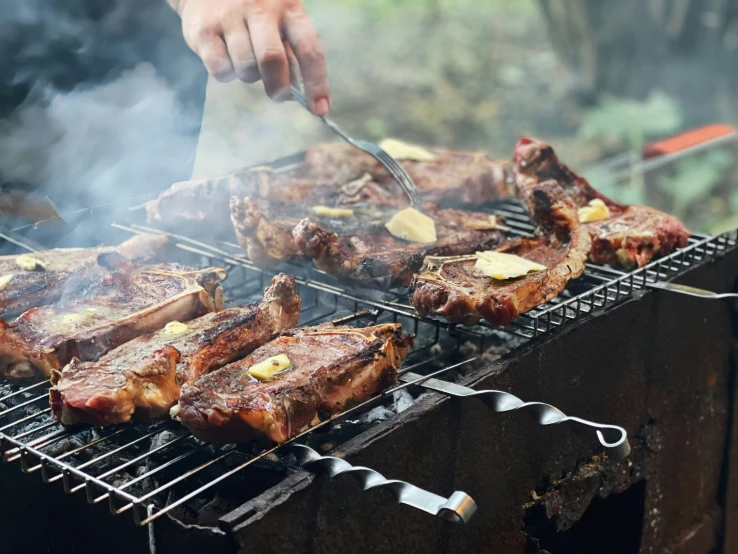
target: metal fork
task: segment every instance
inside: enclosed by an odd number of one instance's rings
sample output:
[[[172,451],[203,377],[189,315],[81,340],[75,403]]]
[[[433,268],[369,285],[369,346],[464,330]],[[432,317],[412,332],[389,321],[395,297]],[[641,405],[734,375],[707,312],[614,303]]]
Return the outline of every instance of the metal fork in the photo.
[[[403,191],[408,198],[412,207],[422,211],[416,184],[402,166],[392,157],[377,145],[368,141],[353,139],[342,130],[336,123],[324,116],[320,118],[327,126],[348,143],[375,158],[389,173],[393,178],[401,187]],[[294,86],[291,86],[291,93],[295,100],[311,113],[306,97],[303,92]]]

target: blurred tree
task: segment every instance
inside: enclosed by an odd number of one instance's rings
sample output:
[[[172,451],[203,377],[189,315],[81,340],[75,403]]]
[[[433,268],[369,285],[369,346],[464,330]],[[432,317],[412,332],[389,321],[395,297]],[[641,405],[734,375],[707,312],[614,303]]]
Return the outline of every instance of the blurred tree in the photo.
[[[689,125],[736,115],[738,111],[738,74],[735,70],[738,59],[738,0],[620,0],[616,1],[588,0],[538,0],[547,23],[552,44],[559,55],[577,74],[580,82],[579,89],[585,100],[594,101],[603,93],[619,96],[644,98],[655,88],[659,88],[689,107],[686,112]]]

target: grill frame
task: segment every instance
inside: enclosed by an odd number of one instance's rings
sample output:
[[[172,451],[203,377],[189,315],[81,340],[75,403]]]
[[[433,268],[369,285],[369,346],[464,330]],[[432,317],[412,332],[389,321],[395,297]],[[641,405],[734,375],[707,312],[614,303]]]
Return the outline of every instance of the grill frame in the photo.
[[[693,236],[686,248],[629,273],[589,263],[584,275],[574,286],[585,285],[586,290],[578,294],[566,293],[532,311],[504,328],[493,328],[485,323],[469,329],[414,314],[405,291],[387,293],[366,289],[361,291],[339,284],[319,270],[302,265],[287,264],[270,272],[257,268],[241,254],[236,244],[225,242],[211,245],[180,235],[169,234],[179,250],[203,257],[209,265],[225,265],[256,276],[252,281],[245,280],[242,284],[254,292],[263,290],[270,275],[279,270],[295,274],[301,289],[315,294],[315,306],[320,306],[319,295],[327,295],[335,300],[333,311],[302,321],[300,325],[328,319],[335,314],[340,302],[353,303],[353,313],[339,319],[344,322],[366,319],[373,322],[385,314],[394,321],[409,319],[417,336],[420,325],[432,325],[435,341],[420,348],[432,350],[442,333],[457,340],[457,352],[464,336],[468,342],[476,341],[478,350],[485,350],[487,342],[501,331],[521,339],[511,350],[633,296],[653,282],[672,279],[702,262],[711,260],[737,246],[738,230],[715,236]],[[148,500],[238,451],[238,447],[229,448],[193,472],[189,471],[153,492],[137,496],[125,492],[123,487],[112,486],[93,475],[63,461],[67,453],[60,458],[48,455],[41,449],[67,432],[60,429],[32,442],[23,442],[38,431],[52,428],[56,424],[45,424],[42,428],[12,436],[5,432],[12,426],[1,420],[7,414],[45,399],[46,394],[27,399],[10,409],[0,411],[0,451],[5,462],[19,461],[23,471],[29,473],[40,472],[44,482],[61,481],[67,493],[84,491],[90,503],[100,503],[107,498],[111,512],[117,515],[130,510],[138,525],[146,525],[249,466],[277,451],[279,447],[263,451],[174,502],[157,509]],[[530,234],[533,228],[519,205],[509,201],[496,204],[491,210],[506,216],[511,227],[520,235]],[[393,393],[418,383],[404,383],[310,429],[295,439],[304,438],[318,430],[387,398]],[[78,453],[138,426],[128,425],[79,448]],[[437,371],[433,375],[480,363],[476,355]],[[0,399],[2,403],[15,396],[25,396],[46,384],[36,383]],[[142,441],[175,426],[170,422],[164,422],[135,441]],[[135,225],[115,225],[119,230],[137,232],[162,232],[158,229]],[[417,371],[436,359],[427,357],[424,361],[404,367],[402,372]],[[136,444],[129,442],[104,455],[105,459]],[[49,412],[42,409],[19,420],[24,422]],[[164,463],[164,470],[180,461],[179,456]],[[139,463],[159,451],[155,449],[134,463]],[[187,440],[185,435],[179,435],[174,442]],[[144,474],[149,477],[160,469]],[[134,465],[130,461],[118,467]]]

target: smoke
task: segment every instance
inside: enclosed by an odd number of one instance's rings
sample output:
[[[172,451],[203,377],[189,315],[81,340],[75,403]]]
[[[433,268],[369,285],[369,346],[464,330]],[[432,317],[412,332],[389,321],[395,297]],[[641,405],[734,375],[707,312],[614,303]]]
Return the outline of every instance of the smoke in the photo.
[[[194,143],[199,125],[199,113],[182,107],[173,88],[157,74],[151,64],[141,64],[111,82],[98,86],[77,88],[69,92],[48,89],[43,98],[30,101],[19,107],[0,127],[0,170],[4,179],[24,183],[37,184],[71,208],[94,205],[115,199],[160,189],[170,183],[192,164]]]
[[[298,151],[314,140],[321,127],[296,104],[287,106],[266,101],[261,83],[250,86],[240,82],[207,84],[212,105],[230,105],[231,111],[207,108],[204,126],[200,134],[207,74],[199,58],[185,45],[179,19],[164,0],[30,0],[23,2],[0,0],[3,18],[0,22],[0,61],[5,69],[0,77],[0,182],[48,195],[63,212],[160,191],[175,182],[191,178],[199,142],[195,177],[215,176]]]
[[[184,45],[178,18],[163,0],[131,0],[106,2],[41,0],[19,2],[0,0],[3,16],[0,26],[0,59],[4,68],[0,87],[0,181],[26,190],[35,189],[50,196],[64,211],[156,191],[190,175],[198,135],[206,75],[198,58]]]

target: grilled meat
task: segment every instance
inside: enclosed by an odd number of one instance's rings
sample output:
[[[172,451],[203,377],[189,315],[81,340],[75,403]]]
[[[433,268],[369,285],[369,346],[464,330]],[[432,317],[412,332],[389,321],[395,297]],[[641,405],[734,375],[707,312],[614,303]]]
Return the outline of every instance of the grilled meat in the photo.
[[[201,378],[193,384],[183,385],[179,405],[172,410],[197,438],[218,443],[242,442],[261,437],[280,443],[292,438],[316,421],[319,412],[339,413],[353,403],[361,402],[396,382],[397,370],[406,356],[412,338],[403,334],[399,324],[378,325],[364,328],[335,327],[329,323],[318,326],[286,331],[278,338],[256,350],[249,356]],[[286,355],[291,363],[290,367],[267,381],[259,381],[249,374],[248,369],[255,364],[278,355]]]
[[[124,263],[122,258],[116,254],[98,255],[98,263],[111,267],[110,271],[83,287],[77,287],[55,304],[34,308],[25,312],[11,324],[0,319],[0,376],[19,379],[33,376],[36,372],[48,376],[53,369],[60,369],[75,357],[83,361],[95,360],[112,349],[140,335],[158,330],[171,321],[187,321],[223,307],[223,293],[220,284],[226,273],[223,269],[215,268],[196,270],[173,264],[136,268]],[[114,261],[121,266],[110,266]]]
[[[440,209],[428,203],[424,208],[427,215],[435,221],[437,241],[427,244],[413,243],[397,238],[388,232],[383,223],[390,218],[372,219],[371,225],[361,229],[343,228],[332,221],[325,221],[318,218],[305,218],[293,231],[295,244],[302,254],[312,259],[318,268],[340,278],[389,287],[408,286],[415,272],[422,266],[424,257],[430,255],[459,255],[496,247],[506,236],[501,226],[505,222],[503,217],[484,213],[453,209]]]
[[[263,200],[242,199],[234,196],[230,201],[231,220],[238,243],[250,260],[260,267],[268,268],[285,261],[299,253],[292,237],[292,229],[297,226],[304,212],[298,208],[281,204],[274,206],[270,202]]]
[[[511,322],[521,314],[557,296],[565,287],[569,280],[577,278],[583,273],[586,259],[591,245],[589,234],[580,225],[576,206],[553,179],[542,183],[529,179],[516,185],[520,199],[533,208],[532,217],[545,235],[533,238],[523,237],[512,240],[497,249],[498,252],[515,255],[543,265],[548,268],[516,279],[498,280],[487,276],[475,267],[477,257],[427,257],[420,273],[415,277],[412,287],[412,301],[418,313],[424,316],[435,315],[442,316],[450,321],[470,326],[475,324],[483,318],[494,325],[503,325]]]
[[[313,259],[317,267],[336,277],[384,286],[399,286],[409,284],[413,274],[422,264],[424,255],[445,254],[464,254],[495,246],[505,237],[501,225],[505,220],[500,216],[454,209],[441,209],[429,204],[425,205],[426,213],[436,221],[437,242],[427,244],[413,243],[394,237],[384,226],[393,212],[378,208],[356,208],[350,217],[319,216],[298,206],[274,205],[263,200],[241,200],[234,198],[231,203],[232,217],[238,241],[251,260],[265,268],[298,255]]]
[[[604,202],[610,213],[610,218],[598,221],[583,223],[584,228],[590,233],[592,244],[590,258],[593,262],[614,265],[621,265],[628,268],[645,266],[652,258],[672,253],[676,248],[687,246],[690,233],[679,219],[649,207],[621,204],[599,193],[583,178],[577,175],[559,161],[550,145],[523,137],[516,147],[513,161],[516,180],[534,176],[539,180],[554,179],[562,186],[580,208],[587,206],[591,200],[599,199]]]
[[[282,330],[294,327],[299,319],[301,303],[293,277],[281,274],[273,278],[260,303],[207,314],[180,326],[170,326],[162,330],[138,337],[112,350],[97,361],[83,362],[75,357],[61,372],[53,371],[50,398],[53,416],[64,424],[88,423],[95,425],[107,425],[121,423],[134,419],[152,419],[166,416],[179,397],[180,388],[183,383],[191,383],[203,375],[250,353],[273,338]]]
[[[300,174],[288,173],[280,174],[274,173],[267,167],[260,167],[240,171],[223,177],[176,183],[160,194],[158,198],[145,204],[148,222],[162,225],[167,228],[187,228],[193,225],[205,225],[218,231],[228,227],[223,218],[228,209],[229,201],[232,196],[242,197],[246,196],[261,197],[283,202],[300,202],[312,195],[317,184],[314,179],[305,177]]]
[[[349,145],[332,143],[313,147],[307,151],[304,165],[288,171],[273,171],[268,167],[247,169],[222,177],[177,183],[146,204],[147,220],[169,228],[190,227],[194,224],[206,225],[210,230],[222,231],[221,226],[231,197],[258,199],[293,205],[303,203],[337,205],[404,207],[407,202],[401,189],[378,162]],[[415,180],[425,201],[457,204],[478,204],[507,197],[507,163],[493,162],[484,153],[457,152],[439,149],[430,149],[436,156],[436,160],[429,162],[401,161],[403,165]]]
[[[69,293],[71,287],[78,287],[98,278],[107,271],[96,263],[97,255],[116,252],[133,262],[142,263],[160,262],[165,260],[169,242],[165,235],[144,234],[135,236],[116,247],[54,249],[29,254],[0,257],[0,316],[7,318],[16,316],[31,308],[56,302],[65,293]]]
[[[400,160],[401,164],[415,182],[423,200],[427,202],[456,205],[476,205],[508,197],[507,162],[495,162],[482,152],[462,152],[437,148],[426,149],[436,157],[433,161],[420,161]],[[358,179],[367,174],[373,178],[370,188],[380,188],[386,191],[388,206],[404,208],[405,200],[401,189],[391,178],[383,166],[372,157],[345,143],[330,143],[313,147],[306,152],[306,163],[317,176],[323,174],[322,182],[328,182],[327,172],[332,172],[335,176],[334,184],[343,187],[347,183]],[[350,203],[346,198],[342,203]]]

